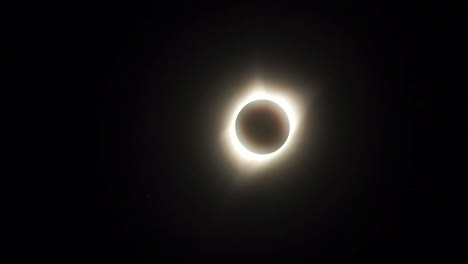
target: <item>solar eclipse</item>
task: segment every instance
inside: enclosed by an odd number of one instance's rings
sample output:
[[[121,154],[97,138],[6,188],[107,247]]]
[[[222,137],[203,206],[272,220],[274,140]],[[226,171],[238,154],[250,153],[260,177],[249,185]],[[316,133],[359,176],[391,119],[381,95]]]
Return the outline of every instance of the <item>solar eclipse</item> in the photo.
[[[223,146],[227,152],[229,159],[240,168],[242,174],[255,172],[260,168],[264,169],[270,166],[272,161],[277,162],[286,158],[293,152],[300,138],[299,131],[303,110],[304,110],[303,103],[290,89],[278,88],[275,86],[263,84],[262,82],[256,82],[245,90],[241,90],[233,100],[231,106],[226,108],[227,112],[223,136]]]

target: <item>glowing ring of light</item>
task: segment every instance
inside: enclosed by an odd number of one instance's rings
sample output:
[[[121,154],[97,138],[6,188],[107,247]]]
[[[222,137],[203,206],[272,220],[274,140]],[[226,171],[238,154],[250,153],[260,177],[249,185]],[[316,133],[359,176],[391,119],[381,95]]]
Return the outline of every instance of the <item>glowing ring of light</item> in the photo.
[[[233,153],[235,159],[239,161],[255,162],[259,162],[263,163],[275,159],[289,151],[293,142],[294,143],[297,130],[300,120],[300,112],[298,108],[297,100],[295,100],[290,96],[280,92],[270,91],[262,87],[254,87],[243,97],[239,99],[232,109],[228,118],[227,137],[230,148]],[[260,154],[252,152],[243,146],[243,144],[238,139],[235,127],[237,117],[242,109],[248,104],[257,100],[269,100],[279,105],[285,112],[289,121],[290,128],[288,137],[282,146],[274,152],[265,154]]]

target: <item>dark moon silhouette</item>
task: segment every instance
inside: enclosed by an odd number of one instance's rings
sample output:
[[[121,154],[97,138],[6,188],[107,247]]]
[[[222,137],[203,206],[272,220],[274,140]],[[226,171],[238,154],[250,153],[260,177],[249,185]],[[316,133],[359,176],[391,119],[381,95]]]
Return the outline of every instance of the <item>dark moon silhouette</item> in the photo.
[[[268,100],[256,100],[246,105],[238,114],[235,125],[236,133],[239,140],[243,146],[252,152],[259,154],[266,154],[271,153],[279,149],[286,141],[289,135],[290,125],[286,112],[277,104]]]

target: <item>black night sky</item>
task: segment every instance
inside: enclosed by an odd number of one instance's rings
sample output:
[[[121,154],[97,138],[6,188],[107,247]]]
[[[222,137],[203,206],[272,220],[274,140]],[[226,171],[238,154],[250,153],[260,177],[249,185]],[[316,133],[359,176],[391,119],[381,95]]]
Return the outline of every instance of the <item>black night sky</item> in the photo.
[[[2,62],[1,101],[2,139],[1,208],[3,249],[17,259],[100,262],[152,263],[162,259],[174,260],[215,258],[220,263],[246,256],[293,260],[359,261],[366,259],[374,262],[411,260],[418,261],[452,257],[467,249],[466,224],[467,203],[462,199],[465,188],[463,173],[457,172],[456,165],[465,162],[454,123],[463,123],[466,119],[460,118],[463,85],[457,83],[454,77],[462,74],[462,14],[453,9],[425,6],[386,9],[345,6],[334,12],[312,5],[238,4],[180,4],[172,6],[153,4],[151,8],[86,8],[80,5],[64,8],[4,10],[1,20],[0,58]],[[306,129],[296,157],[284,160],[278,169],[262,171],[257,180],[235,187],[230,183],[236,172],[219,144],[219,127],[225,116],[221,113],[241,88],[258,76],[266,81],[291,87],[310,101],[302,125]]]

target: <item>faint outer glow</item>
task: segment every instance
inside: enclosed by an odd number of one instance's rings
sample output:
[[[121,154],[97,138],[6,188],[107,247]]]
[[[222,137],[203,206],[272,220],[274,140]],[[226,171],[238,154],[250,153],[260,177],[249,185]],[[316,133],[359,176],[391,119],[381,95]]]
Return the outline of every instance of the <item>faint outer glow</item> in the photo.
[[[233,160],[240,165],[245,165],[250,168],[255,167],[260,167],[284,157],[290,152],[298,140],[297,135],[301,120],[301,109],[299,101],[285,90],[281,89],[277,89],[269,86],[268,88],[262,84],[256,84],[251,86],[245,93],[236,99],[228,112],[226,128],[224,132],[224,139]],[[259,154],[251,152],[242,145],[237,136],[235,129],[235,124],[237,116],[244,106],[253,101],[261,99],[269,100],[279,105],[286,113],[289,120],[290,128],[289,135],[285,143],[279,149],[274,152],[266,154]]]

